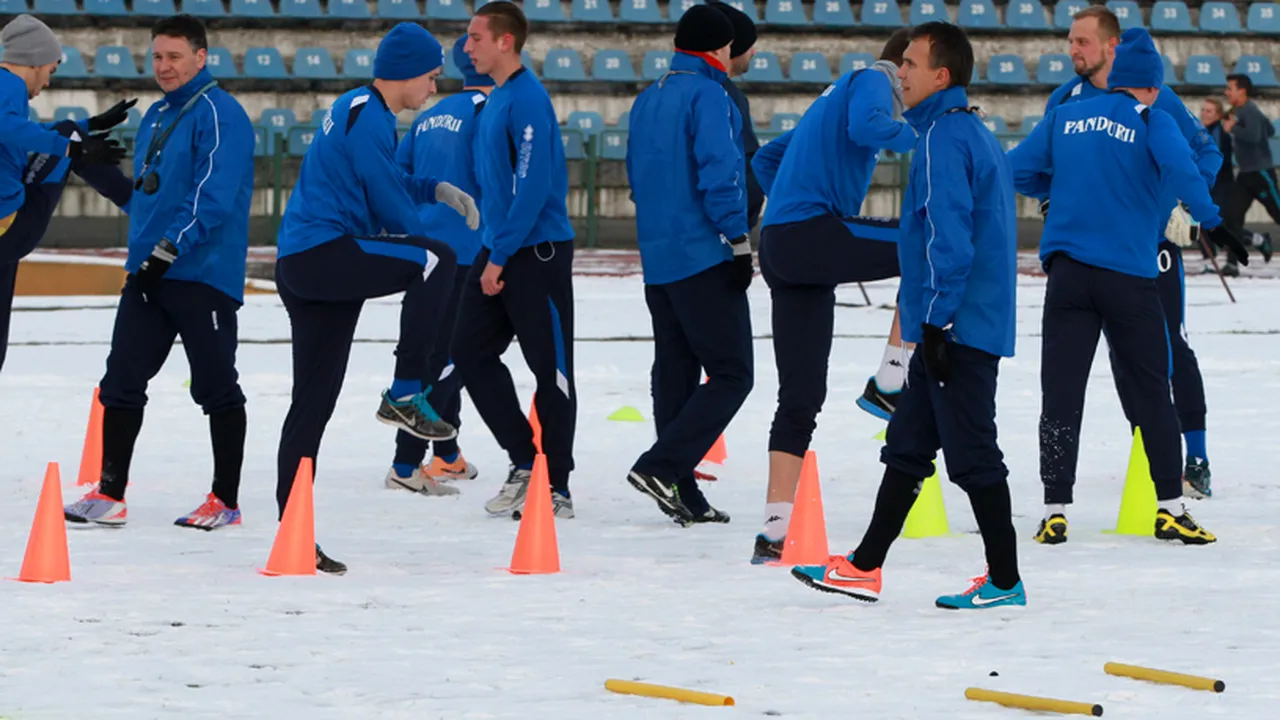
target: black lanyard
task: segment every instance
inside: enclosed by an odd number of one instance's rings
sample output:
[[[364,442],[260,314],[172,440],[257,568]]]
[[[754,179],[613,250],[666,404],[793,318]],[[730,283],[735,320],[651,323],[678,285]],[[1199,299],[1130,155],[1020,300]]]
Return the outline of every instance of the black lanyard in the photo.
[[[183,105],[174,121],[160,133],[153,135],[144,158],[143,173],[145,174],[148,168],[162,150],[169,137],[183,116],[188,113],[198,100],[217,85],[217,81],[213,80],[202,87]]]

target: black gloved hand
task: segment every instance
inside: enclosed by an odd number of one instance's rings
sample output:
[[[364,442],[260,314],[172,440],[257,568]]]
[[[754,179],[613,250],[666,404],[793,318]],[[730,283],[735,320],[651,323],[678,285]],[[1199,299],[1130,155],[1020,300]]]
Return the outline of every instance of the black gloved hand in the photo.
[[[1042,199],[1039,204],[1039,212],[1043,218],[1047,218],[1048,210],[1049,212],[1050,200],[1048,198]]]
[[[950,369],[946,346],[946,331],[934,325],[923,323],[922,327],[923,337],[922,350],[928,376],[943,385],[950,380]]]
[[[1236,233],[1230,230],[1222,223],[1208,231],[1209,239],[1218,246],[1225,248],[1240,265],[1248,266],[1248,248]]]
[[[69,155],[73,163],[78,166],[91,165],[117,165],[126,157],[126,150],[118,141],[110,138],[107,133],[102,133],[85,136],[76,133],[71,140]]]
[[[150,255],[143,261],[135,275],[135,281],[145,300],[149,302],[152,294],[158,287],[159,283],[178,256],[177,248],[168,239],[162,239],[155,247]]]
[[[748,289],[752,281],[754,273],[753,258],[748,235],[743,235],[730,241],[730,245],[733,250],[733,278],[731,284],[733,288],[744,292]]]
[[[100,114],[90,117],[87,122],[88,129],[92,132],[98,132],[111,129],[124,122],[128,119],[128,111],[136,105],[138,99],[133,99],[119,102]]]

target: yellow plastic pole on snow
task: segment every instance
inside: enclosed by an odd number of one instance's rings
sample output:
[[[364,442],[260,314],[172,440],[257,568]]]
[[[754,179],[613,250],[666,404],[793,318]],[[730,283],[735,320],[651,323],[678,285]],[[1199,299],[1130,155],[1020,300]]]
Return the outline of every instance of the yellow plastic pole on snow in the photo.
[[[614,679],[607,679],[604,687],[611,692],[641,696],[675,700],[682,702],[713,706],[735,706],[734,698],[728,696],[658,685]]]
[[[1192,689],[1216,692],[1224,692],[1225,684],[1222,680],[1112,662],[1107,662],[1104,666],[1104,670],[1107,674],[1158,683],[1184,686]]]
[[[1068,701],[1041,697],[994,691],[972,687],[965,689],[965,697],[970,700],[993,702],[1008,707],[1065,714],[1078,714],[1099,717],[1103,715],[1103,707],[1098,704]]]

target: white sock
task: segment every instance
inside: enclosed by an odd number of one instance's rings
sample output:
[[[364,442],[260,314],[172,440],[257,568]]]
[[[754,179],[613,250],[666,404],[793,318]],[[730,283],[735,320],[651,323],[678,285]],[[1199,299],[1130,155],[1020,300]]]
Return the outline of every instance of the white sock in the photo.
[[[764,528],[762,534],[771,541],[775,542],[784,538],[787,532],[794,503],[784,502],[766,502]]]
[[[906,369],[912,352],[901,346],[886,345],[883,355],[881,364],[875,375],[876,384],[882,392],[891,393],[900,391],[905,381]]]
[[[1053,515],[1058,514],[1065,516],[1065,512],[1066,504],[1045,504],[1045,518],[1046,520]]]
[[[1169,500],[1159,500],[1158,505],[1159,509],[1165,510],[1176,517],[1183,515],[1186,511],[1181,497]]]

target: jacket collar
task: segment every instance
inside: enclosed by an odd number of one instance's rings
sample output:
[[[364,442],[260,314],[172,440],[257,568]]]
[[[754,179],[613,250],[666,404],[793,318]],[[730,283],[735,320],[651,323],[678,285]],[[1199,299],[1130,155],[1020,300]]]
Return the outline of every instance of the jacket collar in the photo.
[[[164,94],[165,102],[171,107],[179,107],[184,104],[203,87],[214,79],[207,69],[200,70],[190,81],[174,90]]]
[[[967,95],[963,87],[956,86],[936,92],[919,104],[904,113],[904,117],[917,132],[921,132],[945,113],[954,109],[968,106]]]
[[[727,73],[712,66],[700,57],[682,52],[676,52],[670,61],[670,70],[675,71],[690,72],[708,77],[719,84],[728,78]]]

